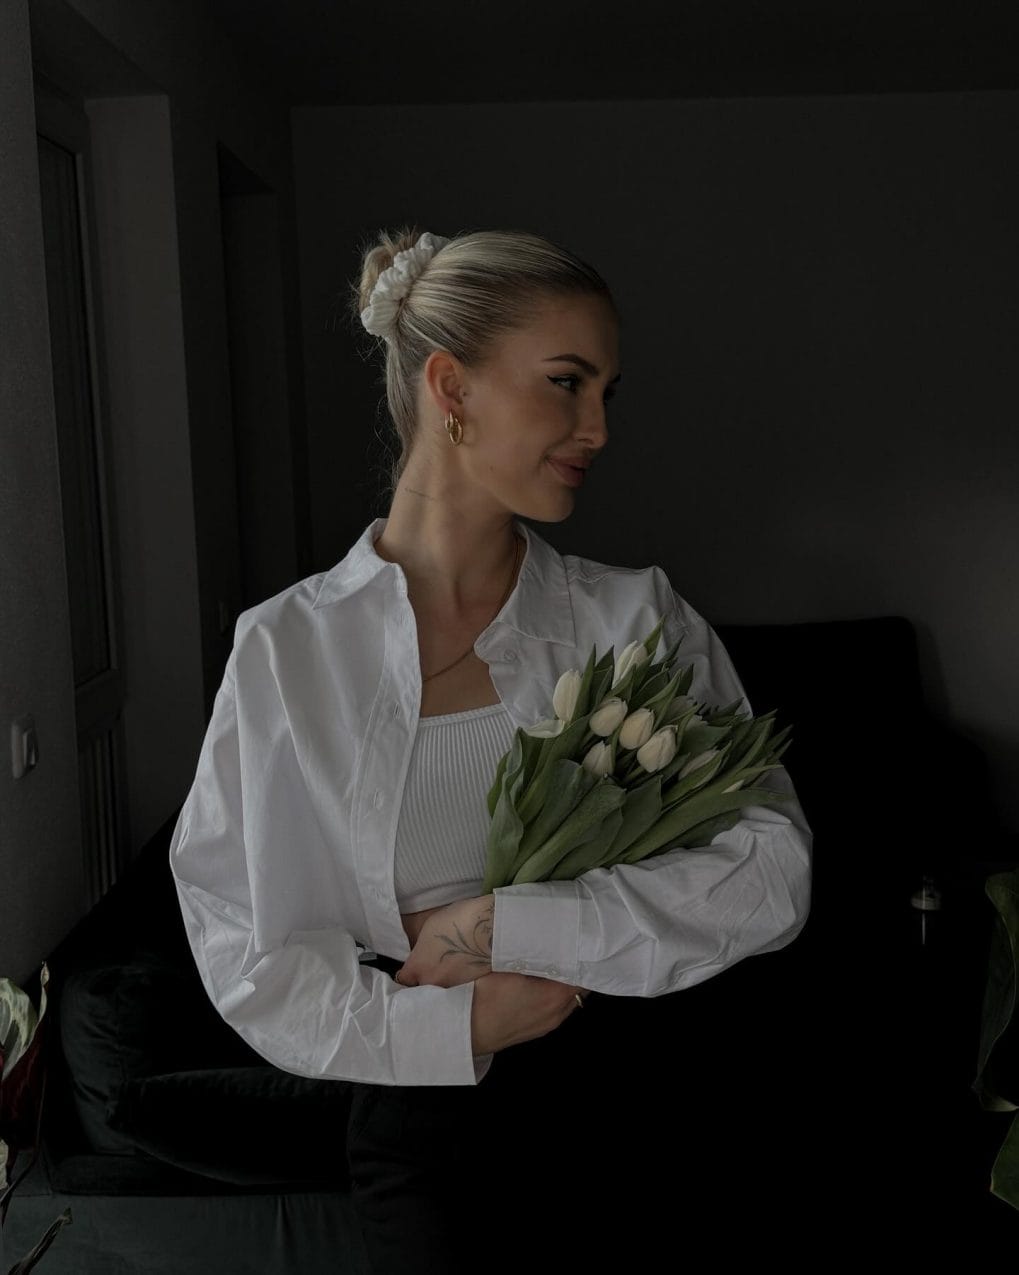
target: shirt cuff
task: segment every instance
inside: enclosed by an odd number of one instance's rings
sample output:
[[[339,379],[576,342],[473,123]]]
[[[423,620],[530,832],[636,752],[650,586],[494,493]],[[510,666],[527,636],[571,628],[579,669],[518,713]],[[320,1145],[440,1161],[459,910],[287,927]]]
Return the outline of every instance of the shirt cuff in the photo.
[[[471,1015],[474,981],[448,988],[426,985],[401,989],[393,994],[390,1023],[392,1038],[394,1084],[401,1085],[476,1085],[480,1078],[472,1052]]]
[[[579,887],[575,881],[539,882],[496,888],[491,967],[494,972],[515,972],[578,985],[581,906]]]

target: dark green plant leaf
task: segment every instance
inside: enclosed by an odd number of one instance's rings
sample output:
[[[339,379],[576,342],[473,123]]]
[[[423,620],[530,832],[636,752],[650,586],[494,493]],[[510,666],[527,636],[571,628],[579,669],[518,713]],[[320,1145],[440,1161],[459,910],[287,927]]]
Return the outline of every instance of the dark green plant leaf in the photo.
[[[727,766],[728,748],[727,743],[718,751],[717,755],[685,776],[676,778],[669,786],[663,787],[663,805],[668,810],[674,809],[692,794],[705,787],[719,775],[723,768]],[[690,756],[684,754],[682,759],[683,765],[689,763],[697,753]],[[727,786],[722,784],[719,788]],[[736,782],[734,777],[731,782]]]
[[[598,782],[598,778],[580,764],[568,758],[563,758],[554,763],[547,773],[547,790],[537,816],[525,829],[513,867],[507,876],[511,879],[526,860],[546,842],[559,828],[568,816]]]
[[[984,1110],[1013,1110],[1019,1103],[1019,1066],[1010,1072],[994,1067],[998,1051],[1006,1052],[1007,1045],[1015,1039],[1019,1025],[1015,1018],[1017,987],[1019,980],[1019,869],[990,875],[985,882],[985,892],[996,910],[989,948],[987,971],[982,1005],[977,1074],[971,1086]],[[1019,1050],[1012,1048],[1013,1064],[1019,1061]]]
[[[682,750],[687,755],[687,760],[713,748],[720,747],[729,735],[729,728],[695,724],[687,727],[682,736]]]
[[[524,827],[516,808],[522,784],[522,755],[516,772],[510,769],[489,828],[487,844],[486,871],[481,893],[488,894],[497,887],[508,884]]]
[[[606,777],[598,781],[562,824],[557,832],[523,864],[514,876],[513,884],[546,880],[563,857],[575,847],[597,834],[602,822],[612,811],[622,806],[626,791],[611,779]]]
[[[667,812],[649,832],[637,840],[621,861],[628,863],[637,862],[661,847],[677,844],[678,840],[698,824],[719,815],[751,805],[771,806],[778,802],[791,800],[789,795],[762,788],[745,788],[732,793],[717,792],[709,788],[691,796],[677,807]]]
[[[594,647],[591,652],[582,673],[581,683],[577,700],[571,722],[575,721],[589,713],[590,709],[590,699],[592,684],[595,674],[596,665]]]
[[[991,1168],[990,1192],[1019,1210],[1019,1114],[1010,1121],[1008,1130]]]
[[[648,702],[656,697],[667,687],[669,679],[666,672],[661,671],[647,678],[635,694],[629,705],[631,711],[648,706]]]
[[[740,808],[703,821],[687,831],[674,842],[662,847],[653,853],[660,854],[672,849],[708,846],[714,836],[731,829],[740,821],[742,813]]]
[[[499,759],[494,780],[486,799],[489,817],[493,817],[503,786],[503,780],[509,756],[509,750]]]
[[[563,758],[574,758],[582,743],[588,734],[589,714],[569,724],[558,736],[540,741],[543,747],[534,775],[523,790],[523,795],[517,802],[517,811],[524,824],[530,824],[540,811],[547,788],[547,777],[557,761]]]
[[[622,810],[619,829],[616,836],[609,846],[603,864],[615,862],[635,841],[652,827],[662,812],[662,785],[660,775],[655,774],[646,782],[628,789]]]
[[[592,838],[570,850],[548,876],[548,880],[571,880],[590,870],[603,865],[607,860],[609,849],[623,821],[622,809],[616,809],[606,816]]]

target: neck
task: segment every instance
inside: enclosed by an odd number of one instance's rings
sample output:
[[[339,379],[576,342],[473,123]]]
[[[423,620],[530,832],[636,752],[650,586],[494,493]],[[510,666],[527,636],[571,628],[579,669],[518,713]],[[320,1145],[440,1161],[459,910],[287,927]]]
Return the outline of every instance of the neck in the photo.
[[[504,510],[484,512],[463,510],[420,494],[401,479],[382,532],[375,544],[375,551],[381,558],[400,564],[407,578],[411,600],[426,600],[428,607],[451,617],[467,618],[477,611],[493,610],[515,585],[525,546],[518,547],[513,515]]]

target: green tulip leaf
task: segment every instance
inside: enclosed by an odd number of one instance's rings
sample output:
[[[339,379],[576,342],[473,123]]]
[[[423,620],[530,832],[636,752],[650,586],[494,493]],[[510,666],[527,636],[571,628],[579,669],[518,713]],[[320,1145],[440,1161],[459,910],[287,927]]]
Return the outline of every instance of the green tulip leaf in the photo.
[[[672,849],[702,847],[707,847],[715,836],[734,827],[742,819],[741,810],[734,810],[705,820],[695,826],[672,843],[653,852],[653,855],[660,855]]]
[[[623,809],[615,809],[608,814],[591,839],[584,842],[568,852],[548,876],[549,880],[574,880],[585,872],[603,865],[613,842],[623,821]]]
[[[662,671],[647,678],[635,694],[630,704],[631,711],[641,707],[650,707],[649,702],[654,700],[669,684],[668,674]]]
[[[666,618],[662,616],[652,631],[645,640],[643,644],[650,661],[654,659]]]
[[[1019,1210],[1019,1115],[1011,1120],[1004,1140],[991,1167],[990,1192]]]
[[[739,707],[742,703],[742,696],[729,704],[712,710],[705,715],[707,722],[711,725],[731,725],[737,718]]]
[[[571,719],[571,723],[583,717],[589,713],[590,695],[595,672],[595,651],[593,648],[583,671],[582,678],[574,713]]]
[[[580,764],[570,759],[560,759],[549,770],[546,777],[547,789],[537,816],[526,828],[520,841],[514,870],[518,868],[556,832],[568,816],[598,782],[598,778]]]
[[[522,784],[522,767],[514,771],[509,769],[489,827],[487,842],[486,872],[481,893],[486,895],[498,886],[508,884],[524,827],[516,809]]]
[[[718,776],[727,761],[727,746],[723,746],[716,756],[681,778],[677,777],[669,787],[663,789],[663,804],[668,809],[672,809],[691,794],[703,788]],[[684,754],[683,759],[684,766],[693,758]]]
[[[646,782],[629,789],[622,809],[619,831],[607,850],[606,861],[614,861],[635,841],[652,827],[662,813],[662,786],[660,774],[655,774]]]
[[[545,880],[565,855],[576,846],[588,840],[597,833],[603,819],[624,803],[626,791],[608,777],[604,777],[588,793],[560,826],[556,833],[525,862],[513,877],[513,884]]]
[[[556,763],[563,758],[574,758],[589,733],[589,714],[569,724],[558,736],[540,741],[544,745],[535,773],[523,791],[523,795],[517,805],[518,813],[525,824],[530,824],[540,811],[548,790],[548,776]]]
[[[509,756],[509,750],[499,760],[496,771],[495,778],[486,798],[488,811],[490,818],[493,816],[503,788],[503,781]]]
[[[673,845],[683,836],[698,824],[722,814],[752,805],[770,806],[791,799],[790,795],[763,788],[748,788],[727,794],[710,788],[693,795],[676,807],[667,811],[650,831],[634,843],[623,857],[621,862],[630,863],[637,862],[662,847]]]
[[[682,740],[682,751],[688,755],[687,760],[710,749],[720,747],[729,735],[729,728],[695,724],[688,727],[684,732]]]

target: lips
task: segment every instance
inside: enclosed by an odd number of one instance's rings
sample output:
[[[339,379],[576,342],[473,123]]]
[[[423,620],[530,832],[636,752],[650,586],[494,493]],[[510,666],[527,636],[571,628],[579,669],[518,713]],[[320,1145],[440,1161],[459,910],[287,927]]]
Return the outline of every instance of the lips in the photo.
[[[550,458],[549,463],[568,485],[578,487],[584,482],[586,474],[586,467],[582,465],[576,465]]]

